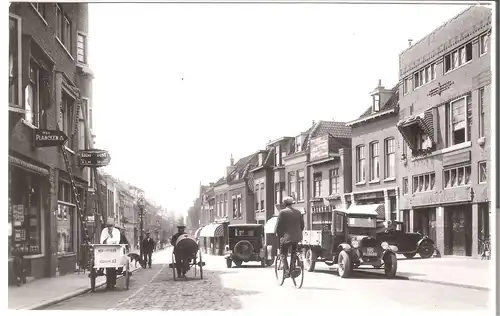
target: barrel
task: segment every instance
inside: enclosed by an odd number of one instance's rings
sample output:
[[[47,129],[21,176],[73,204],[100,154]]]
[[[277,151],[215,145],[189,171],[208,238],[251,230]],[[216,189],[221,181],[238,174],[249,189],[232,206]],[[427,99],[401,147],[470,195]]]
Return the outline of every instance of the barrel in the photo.
[[[183,259],[190,259],[195,258],[198,251],[198,245],[195,239],[190,237],[186,234],[183,234],[178,237],[176,242],[174,248],[175,253],[184,257]]]

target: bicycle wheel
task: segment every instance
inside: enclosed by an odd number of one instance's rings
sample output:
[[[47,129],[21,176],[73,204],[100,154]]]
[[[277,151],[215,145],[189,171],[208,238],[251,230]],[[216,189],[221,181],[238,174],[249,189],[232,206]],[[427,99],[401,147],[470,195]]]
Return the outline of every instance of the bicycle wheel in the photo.
[[[293,262],[290,269],[290,275],[295,288],[299,289],[301,288],[303,284],[304,274],[304,267],[303,262],[300,258],[298,254],[292,254],[292,258],[291,262]]]
[[[275,275],[279,285],[282,286],[284,282],[285,279],[284,274],[283,264],[281,260],[281,258],[278,254],[278,256],[276,256],[275,267]]]

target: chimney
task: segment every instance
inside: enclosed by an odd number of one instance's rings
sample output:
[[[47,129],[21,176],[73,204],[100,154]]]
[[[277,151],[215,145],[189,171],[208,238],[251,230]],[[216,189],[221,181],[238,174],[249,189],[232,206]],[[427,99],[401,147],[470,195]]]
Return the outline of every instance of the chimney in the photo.
[[[230,164],[226,169],[226,177],[230,175],[235,169],[234,163],[234,159],[232,155],[231,153]]]
[[[408,39],[409,48],[410,47],[412,46],[413,39]]]
[[[230,164],[230,166],[234,166],[234,159],[231,153]]]

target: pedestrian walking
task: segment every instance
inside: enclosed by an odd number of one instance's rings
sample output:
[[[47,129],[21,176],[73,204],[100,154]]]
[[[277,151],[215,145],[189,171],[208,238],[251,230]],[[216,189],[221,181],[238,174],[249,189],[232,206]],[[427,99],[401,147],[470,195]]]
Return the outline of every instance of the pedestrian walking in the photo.
[[[150,236],[150,232],[146,232],[146,237],[142,242],[142,250],[144,258],[143,259],[146,265],[147,264],[151,269],[152,263],[152,254],[155,247],[155,243],[154,241]]]

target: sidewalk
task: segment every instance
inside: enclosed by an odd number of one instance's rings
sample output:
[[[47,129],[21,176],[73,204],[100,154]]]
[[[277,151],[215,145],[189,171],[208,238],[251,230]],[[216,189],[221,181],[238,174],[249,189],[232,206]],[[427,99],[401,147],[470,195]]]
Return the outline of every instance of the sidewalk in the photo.
[[[39,309],[46,306],[55,304],[86,292],[90,290],[90,278],[88,277],[89,271],[69,274],[63,276],[48,278],[36,279],[19,287],[13,286],[8,286],[8,309],[27,310]],[[106,281],[105,276],[101,276],[96,278],[96,288],[104,286]],[[141,268],[139,265],[135,269],[135,264],[131,264],[131,273]],[[167,251],[168,247],[163,250],[157,252]],[[119,279],[124,276],[118,276]]]
[[[467,258],[452,257],[448,257],[424,259],[417,258],[413,259],[407,259],[398,255],[398,270],[396,276],[406,278],[410,280],[431,283],[483,290],[490,290],[492,285],[493,275],[494,272],[491,266],[492,261]],[[367,269],[366,272],[383,274],[383,270],[373,270]]]

